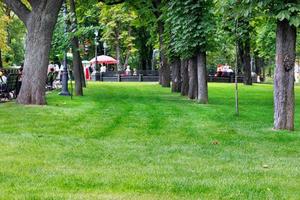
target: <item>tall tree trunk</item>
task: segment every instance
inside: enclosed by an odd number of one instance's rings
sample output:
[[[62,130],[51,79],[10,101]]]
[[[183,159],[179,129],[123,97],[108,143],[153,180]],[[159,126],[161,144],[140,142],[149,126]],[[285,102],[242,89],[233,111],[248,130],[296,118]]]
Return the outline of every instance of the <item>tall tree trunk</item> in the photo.
[[[238,41],[238,48],[239,52],[238,53],[239,57],[238,61],[241,65],[244,73],[244,84],[247,85],[252,85],[251,68],[251,64],[250,45],[250,28],[249,19],[241,19],[243,20],[239,20],[239,26],[246,30],[245,31],[242,35],[242,36]]]
[[[238,42],[239,56],[239,62],[241,63],[244,74],[244,84],[247,85],[252,85],[251,70],[251,64],[250,47],[250,41],[248,38],[247,40],[245,39],[244,41],[240,41]]]
[[[47,76],[47,69],[49,62],[49,56],[51,41],[52,34],[47,31],[49,28],[45,22],[39,23],[36,21],[44,14],[40,14],[40,16],[35,16],[32,20],[30,24],[28,24],[28,32],[26,42],[26,47],[25,60],[23,74],[22,86],[19,94],[17,100],[18,103],[23,104],[35,104],[42,105],[46,104],[45,93],[45,87]],[[40,27],[44,27],[43,29]],[[38,15],[38,13],[35,14]]]
[[[42,105],[46,103],[45,94],[45,88],[47,76],[47,72],[49,61],[49,56],[51,43],[54,27],[55,26],[59,10],[62,4],[62,0],[50,1],[46,0],[32,1],[28,1],[32,7],[30,11],[21,1],[15,0],[4,0],[5,4],[13,10],[23,22],[26,26],[27,30],[26,46],[25,61],[23,73],[24,73],[21,90],[16,101],[22,104],[33,104]]]
[[[189,84],[189,88],[188,97],[191,99],[196,99],[198,95],[198,85],[197,68],[197,57],[192,57],[194,58],[189,59],[188,64]]]
[[[160,52],[160,77],[161,85],[164,87],[170,87],[171,78],[170,71],[170,67],[168,64],[166,55],[166,51],[163,37],[164,33],[164,24],[160,19],[158,23],[159,34]]]
[[[181,63],[180,58],[175,58],[174,61],[173,60],[171,67],[172,65],[172,92],[181,92],[181,71],[180,73]]]
[[[186,60],[181,60],[181,77],[182,81],[181,88],[181,94],[182,96],[186,96],[188,95],[189,87],[189,83],[188,66],[188,61]]]
[[[4,0],[4,3],[15,12],[25,25],[27,29],[26,46],[25,61],[23,73],[24,73],[21,90],[16,101],[22,104],[33,104],[42,105],[46,103],[45,94],[45,88],[47,76],[47,72],[49,61],[49,56],[52,37],[55,24],[57,19],[58,13],[63,1],[62,0],[50,1],[46,0],[32,1],[28,1],[31,7],[30,11],[21,1],[15,0]]]
[[[206,52],[199,52],[197,56],[197,67],[198,85],[198,102],[203,104],[207,104],[208,102],[208,93],[207,78],[206,61]]]
[[[247,39],[245,40],[244,53],[244,62],[243,66],[244,70],[244,84],[247,85],[252,85],[251,67],[251,63],[250,46],[250,36],[248,31],[247,35]]]
[[[294,130],[294,110],[295,112],[294,103],[294,70],[296,50],[296,28],[290,25],[287,20],[277,22],[276,48],[276,64],[274,82],[274,129],[279,129]]]
[[[77,36],[73,36],[71,42],[73,57],[73,68],[75,83],[75,95],[78,96],[83,96],[83,87],[82,74],[83,72],[82,61],[79,50],[79,41]],[[70,11],[73,15],[74,20],[73,18],[71,21],[75,27],[77,26],[76,12],[75,1],[73,0],[69,0],[70,4]]]
[[[83,88],[82,73],[83,69],[82,67],[82,63],[79,51],[78,40],[77,36],[76,38],[75,36],[71,41],[73,57],[73,69],[75,84],[75,95],[78,96],[83,96]]]
[[[0,51],[0,69],[3,68],[2,55],[1,48]]]

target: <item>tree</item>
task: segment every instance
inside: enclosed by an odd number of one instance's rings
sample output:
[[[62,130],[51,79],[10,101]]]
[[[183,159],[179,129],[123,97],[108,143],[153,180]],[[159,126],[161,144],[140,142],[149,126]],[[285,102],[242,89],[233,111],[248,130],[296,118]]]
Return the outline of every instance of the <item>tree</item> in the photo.
[[[115,5],[109,6],[104,4],[100,4],[101,13],[100,16],[100,21],[103,27],[103,34],[102,36],[103,40],[109,43],[111,47],[115,48],[116,57],[118,61],[118,70],[123,70],[128,65],[128,61],[131,55],[136,52],[136,50],[134,42],[135,38],[132,34],[132,30],[135,22],[137,18],[136,12],[129,10],[127,6],[123,3]]]
[[[237,45],[237,51],[238,49],[237,55],[238,65],[239,71],[243,70],[244,80],[244,85],[252,85],[251,68],[251,46],[252,30],[254,29],[251,25],[251,21],[254,17],[253,16],[255,12],[255,3],[252,1],[240,1],[218,1],[217,5],[218,9],[223,16],[222,25],[224,31],[229,32],[234,37],[235,45]]]
[[[75,95],[79,96],[83,96],[83,92],[84,78],[83,70],[82,61],[80,54],[79,47],[79,40],[77,36],[78,35],[73,35],[71,39],[71,43],[73,56],[73,70],[75,82]],[[71,19],[71,27],[73,28],[72,32],[75,32],[77,28],[77,24],[76,9],[75,0],[69,0],[70,5]]]
[[[167,12],[167,22],[171,24],[171,35],[174,37],[171,41],[171,45],[176,53],[176,54],[180,55],[181,59],[188,59],[189,83],[189,95],[190,99],[197,98],[199,103],[208,103],[207,75],[206,70],[206,52],[211,44],[211,37],[214,23],[212,11],[213,5],[212,1],[204,1],[206,0],[196,1],[191,0],[183,2],[179,0],[169,1]]]
[[[251,54],[250,39],[251,41],[250,34],[250,19],[248,18],[240,19],[240,16],[239,19],[237,21],[237,28],[239,29],[238,32],[240,33],[238,39],[237,37],[238,55],[239,61],[242,67],[244,74],[244,84],[247,85],[252,85],[251,66]]]
[[[276,62],[274,82],[274,129],[278,130],[279,129],[294,130],[294,114],[295,110],[294,89],[294,70],[296,51],[297,29],[300,25],[300,9],[298,0],[283,0],[285,1],[276,0],[274,1],[268,0],[266,1],[257,1],[257,4],[262,8],[269,14],[271,13],[277,20],[276,25],[277,25],[276,36]]]
[[[181,92],[182,83],[181,72],[181,61],[179,57],[175,57],[172,61],[171,63],[172,69],[172,92]]]
[[[159,78],[159,82],[162,86],[163,87],[170,87],[171,77],[170,66],[168,65],[167,56],[167,52],[166,45],[164,40],[165,26],[164,21],[162,17],[163,12],[162,12],[164,5],[165,2],[161,0],[152,0],[154,16],[155,14],[157,21],[157,29],[159,40],[160,60]]]
[[[189,88],[189,84],[188,67],[188,61],[183,59],[181,61],[181,70],[180,68],[181,74],[181,95],[183,96],[187,96],[188,94]]]
[[[62,5],[63,0],[28,0],[30,7],[29,9],[21,0],[4,0],[4,3],[15,12],[25,25],[28,32],[26,39],[26,48],[24,68],[24,75],[22,83],[22,87],[17,99],[17,102],[21,104],[35,104],[42,105],[46,104],[45,93],[45,85],[47,77],[47,69],[49,62],[49,57],[52,35],[59,11]]]
[[[4,30],[6,29],[5,16],[3,15],[1,15],[3,13],[0,13],[0,64],[0,68],[3,68],[2,55],[2,50],[7,48],[6,43],[7,32]]]

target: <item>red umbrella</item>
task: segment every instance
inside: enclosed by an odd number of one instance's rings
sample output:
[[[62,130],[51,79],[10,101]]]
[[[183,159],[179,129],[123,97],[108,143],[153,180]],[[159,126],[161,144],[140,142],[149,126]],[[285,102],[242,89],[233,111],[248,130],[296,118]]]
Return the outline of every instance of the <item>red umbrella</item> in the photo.
[[[97,64],[117,64],[118,62],[117,60],[109,56],[103,55],[99,56],[97,58]],[[91,61],[90,59],[90,63],[92,64],[95,64],[96,60],[94,57]]]

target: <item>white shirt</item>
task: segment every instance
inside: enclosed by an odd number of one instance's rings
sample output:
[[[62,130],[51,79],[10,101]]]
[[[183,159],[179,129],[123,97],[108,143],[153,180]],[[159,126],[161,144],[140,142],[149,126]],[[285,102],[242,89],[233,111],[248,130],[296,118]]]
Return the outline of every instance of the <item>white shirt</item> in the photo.
[[[0,83],[5,83],[3,84],[7,83],[7,77],[3,75],[3,76],[0,77]]]

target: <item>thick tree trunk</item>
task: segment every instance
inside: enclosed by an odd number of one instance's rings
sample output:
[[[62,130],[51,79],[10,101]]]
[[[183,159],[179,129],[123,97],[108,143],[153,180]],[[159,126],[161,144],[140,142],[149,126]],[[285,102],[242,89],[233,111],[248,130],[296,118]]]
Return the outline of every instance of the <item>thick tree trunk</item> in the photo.
[[[47,70],[49,62],[49,55],[53,31],[55,26],[59,10],[62,4],[62,0],[52,1],[41,0],[39,1],[30,1],[32,7],[31,11],[26,8],[27,7],[18,1],[12,0],[6,0],[5,3],[13,8],[15,12],[25,24],[28,31],[26,41],[26,46],[25,61],[23,73],[22,87],[17,99],[17,102],[21,104],[32,104],[43,105],[46,103],[45,94],[45,88],[47,76]]]
[[[170,67],[168,64],[166,55],[166,51],[163,37],[164,33],[164,25],[162,21],[160,19],[158,23],[159,34],[160,52],[160,71],[159,77],[160,75],[160,82],[163,88],[164,87],[170,87],[171,78],[170,71]]]
[[[189,59],[188,64],[189,84],[189,88],[188,97],[191,99],[196,99],[198,95],[198,85],[197,68],[197,57],[192,57],[194,58]]]
[[[0,69],[3,68],[2,55],[1,48],[0,51]]]
[[[35,16],[34,18],[28,26],[28,33],[26,43],[26,47],[25,60],[23,74],[22,86],[19,94],[17,100],[18,103],[23,104],[35,104],[42,105],[46,104],[45,93],[45,87],[47,76],[47,70],[49,62],[49,56],[51,41],[52,34],[48,30],[50,29],[45,22],[37,22],[42,14],[39,16]],[[35,14],[38,15],[38,13]]]
[[[189,83],[188,66],[188,61],[186,60],[181,60],[181,77],[182,81],[181,88],[181,94],[182,96],[186,96],[188,95],[189,87]]]
[[[203,104],[207,104],[208,102],[208,95],[207,78],[206,61],[206,52],[199,52],[197,56],[197,67],[198,85],[198,102]]]
[[[181,71],[180,73],[181,63],[180,58],[175,58],[172,64],[172,92],[181,92]]]
[[[71,41],[73,57],[73,70],[75,82],[75,95],[78,96],[83,96],[83,87],[82,74],[83,72],[82,61],[79,50],[79,41],[77,36],[74,36]],[[70,0],[70,12],[74,14],[73,15],[74,19],[70,22],[75,24],[73,25],[77,27],[76,10],[75,4],[74,0]]]
[[[296,27],[290,26],[288,20],[283,21],[278,21],[277,24],[276,47],[276,64],[274,82],[274,129],[279,129],[294,130],[294,110],[295,112],[294,103],[294,70],[296,50]]]

